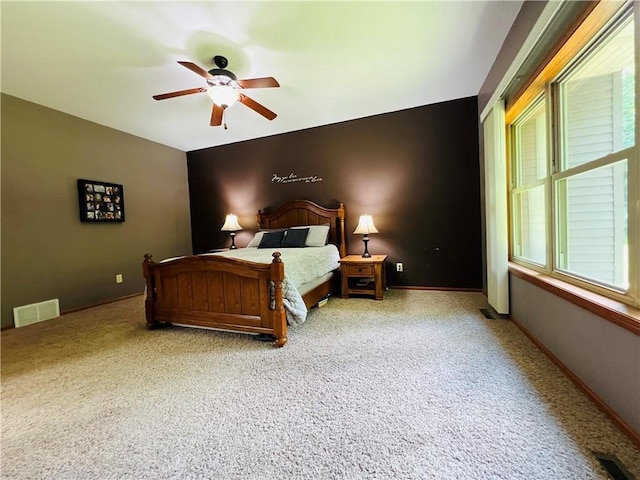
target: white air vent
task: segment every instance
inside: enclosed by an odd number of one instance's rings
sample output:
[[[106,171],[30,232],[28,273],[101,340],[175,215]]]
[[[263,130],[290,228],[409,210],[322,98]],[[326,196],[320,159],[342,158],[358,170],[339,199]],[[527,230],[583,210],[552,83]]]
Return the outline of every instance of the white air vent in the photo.
[[[60,316],[59,303],[59,299],[55,299],[42,302],[13,308],[13,314],[15,327],[20,327],[58,317]]]

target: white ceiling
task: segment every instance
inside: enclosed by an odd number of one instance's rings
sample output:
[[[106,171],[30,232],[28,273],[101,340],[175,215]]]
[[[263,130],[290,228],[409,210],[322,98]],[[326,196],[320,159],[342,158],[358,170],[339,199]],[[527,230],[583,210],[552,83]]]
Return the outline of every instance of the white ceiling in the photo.
[[[477,94],[520,8],[523,1],[476,1],[344,2],[324,1],[134,2],[90,1],[61,2],[1,1],[1,92],[185,151],[241,141],[470,96]],[[274,76],[282,87],[244,90],[246,94],[279,115],[271,122],[239,103],[229,108],[225,114],[228,128],[209,126],[212,102],[204,93],[157,101],[151,95],[207,85],[204,79],[175,62],[179,60],[195,62],[206,70],[214,68],[211,59],[215,55],[227,56],[230,70],[241,79]]]

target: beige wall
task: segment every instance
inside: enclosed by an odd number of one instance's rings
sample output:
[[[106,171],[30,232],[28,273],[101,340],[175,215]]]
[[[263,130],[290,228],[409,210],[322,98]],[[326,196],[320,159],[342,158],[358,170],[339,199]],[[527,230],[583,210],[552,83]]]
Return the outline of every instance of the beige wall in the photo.
[[[526,281],[514,275],[510,275],[511,293],[512,297],[511,308],[512,317],[522,325],[542,344],[547,348],[570,370],[634,430],[640,433],[640,338],[637,334],[625,329]]]
[[[156,258],[191,253],[191,234],[186,159],[184,152],[133,136],[9,96],[1,95],[1,309],[3,328],[13,326],[12,307],[59,297],[61,310],[68,310],[144,291],[141,264],[144,253],[149,252]],[[79,221],[76,180],[80,178],[124,184],[126,222],[117,224],[86,224]],[[123,273],[124,282],[116,285],[114,276]]]

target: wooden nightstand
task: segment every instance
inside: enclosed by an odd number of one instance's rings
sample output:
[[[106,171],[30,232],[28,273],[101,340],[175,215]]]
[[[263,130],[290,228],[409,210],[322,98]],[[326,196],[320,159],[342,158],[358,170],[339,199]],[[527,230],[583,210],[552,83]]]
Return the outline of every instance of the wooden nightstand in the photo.
[[[348,298],[350,294],[357,294],[374,296],[376,300],[383,300],[384,291],[386,287],[385,266],[387,255],[372,255],[371,257],[365,258],[360,255],[350,255],[340,259],[341,269],[341,294],[342,298]]]

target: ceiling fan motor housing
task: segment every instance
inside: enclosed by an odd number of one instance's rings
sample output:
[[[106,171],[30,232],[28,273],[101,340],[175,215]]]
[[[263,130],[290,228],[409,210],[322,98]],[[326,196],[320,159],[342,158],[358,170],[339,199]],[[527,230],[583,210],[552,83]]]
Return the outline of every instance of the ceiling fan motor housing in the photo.
[[[222,69],[227,68],[225,67],[229,64],[227,58],[221,55],[217,55],[212,58],[214,64],[218,67]]]

